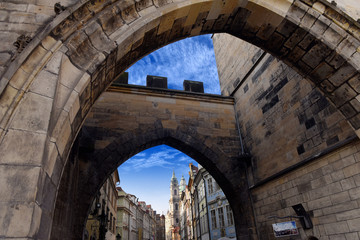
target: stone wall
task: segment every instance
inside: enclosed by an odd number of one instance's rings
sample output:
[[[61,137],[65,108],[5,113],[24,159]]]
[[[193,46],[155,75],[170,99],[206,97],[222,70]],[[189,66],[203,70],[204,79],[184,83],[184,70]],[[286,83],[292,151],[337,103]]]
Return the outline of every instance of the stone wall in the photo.
[[[25,37],[27,37],[27,41],[31,41],[32,38],[43,29],[45,25],[51,21],[56,15],[54,7],[57,2],[61,2],[62,7],[68,7],[76,3],[79,0],[62,0],[64,1],[54,0],[8,0],[0,2],[0,38],[1,42],[0,47],[0,78],[6,68],[17,56],[26,45]],[[23,34],[23,38],[20,38]]]
[[[278,59],[247,43],[225,34],[216,34],[213,39],[222,93],[226,95],[232,95],[235,99],[235,105],[246,150],[252,157],[252,165],[250,169],[250,187],[253,198],[258,234],[261,239],[275,239],[271,223],[289,221],[291,218],[281,219],[269,219],[270,215],[281,217],[292,215],[296,215],[292,207],[297,204],[302,204],[305,210],[309,211],[315,228],[304,231],[297,220],[297,225],[301,231],[301,235],[290,239],[303,239],[307,236],[313,235],[322,239],[358,239],[360,230],[359,206],[360,178],[360,143],[353,130],[338,110],[317,90],[315,86]]]
[[[262,50],[229,35],[222,34],[213,36],[222,94],[234,95],[236,102],[236,107],[242,134],[247,149],[253,157],[253,166],[255,183],[291,166],[309,158],[349,138],[355,137],[355,133],[338,110],[318,91],[316,87],[285,64]],[[238,57],[245,53],[245,57]],[[230,51],[225,51],[228,47]]]
[[[81,224],[86,216],[87,211],[96,192],[108,175],[121,164],[137,153],[157,145],[165,144],[181,151],[194,159],[207,169],[210,174],[214,177],[225,193],[230,197],[229,202],[236,217],[237,235],[245,239],[254,234],[254,224],[247,186],[245,168],[245,159],[240,156],[240,144],[234,111],[233,98],[195,92],[163,89],[157,86],[167,86],[156,82],[156,88],[121,84],[116,83],[98,99],[87,118],[72,151],[75,161],[68,161],[61,182],[65,183],[60,186],[57,201],[51,239],[63,239],[59,236],[81,236]],[[75,194],[80,200],[77,208],[73,209],[73,201],[67,202],[68,196],[74,196],[74,189],[79,191]],[[75,186],[68,185],[68,179],[75,176],[79,183],[74,182]],[[69,220],[64,224],[64,219],[70,219],[76,227],[68,226]],[[154,76],[152,80],[166,80]],[[78,165],[79,171],[75,172]],[[122,78],[120,82],[126,82]]]
[[[291,206],[301,203],[307,212],[308,210],[315,228],[304,231],[301,227],[300,221],[296,220],[297,226],[301,228],[301,237],[295,237],[291,239],[305,239],[305,236],[315,236],[323,240],[330,240],[334,239],[345,240],[353,240],[360,239],[360,141],[356,141],[342,148],[316,160],[302,167],[288,173],[275,180],[256,188],[252,189],[254,205],[257,221],[257,226],[262,240],[271,239],[275,239],[271,223],[290,221],[290,218],[282,219],[269,219],[270,216],[277,216],[282,217],[292,215],[296,215]]]

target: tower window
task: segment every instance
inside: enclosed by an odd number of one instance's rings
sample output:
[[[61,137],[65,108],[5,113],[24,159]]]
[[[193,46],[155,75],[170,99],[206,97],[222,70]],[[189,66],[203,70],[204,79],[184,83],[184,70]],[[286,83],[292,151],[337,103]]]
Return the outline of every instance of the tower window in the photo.
[[[208,185],[208,193],[211,194],[214,192],[213,185],[213,183],[212,178],[208,178],[210,179],[207,179]]]
[[[178,204],[175,204],[175,210],[178,210]]]
[[[174,195],[177,195],[177,190],[174,190]]]

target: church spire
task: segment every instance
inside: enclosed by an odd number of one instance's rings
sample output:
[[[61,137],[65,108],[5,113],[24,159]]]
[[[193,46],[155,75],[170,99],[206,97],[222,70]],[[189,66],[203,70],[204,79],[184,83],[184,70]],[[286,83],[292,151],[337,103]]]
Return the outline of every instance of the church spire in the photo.
[[[186,185],[186,181],[183,175],[182,176],[180,183],[179,191],[181,192],[185,191]]]
[[[171,182],[176,182],[178,185],[178,181],[175,175],[175,171],[173,169],[172,179],[171,177]]]

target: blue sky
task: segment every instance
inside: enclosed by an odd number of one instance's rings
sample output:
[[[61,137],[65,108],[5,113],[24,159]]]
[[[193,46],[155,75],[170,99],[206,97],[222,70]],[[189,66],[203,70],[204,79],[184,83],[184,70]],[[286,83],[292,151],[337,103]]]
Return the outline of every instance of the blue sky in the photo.
[[[188,181],[189,163],[192,163],[196,166],[198,166],[197,162],[188,156],[177,150],[166,145],[161,145],[146,150],[134,156],[124,163],[118,168],[120,179],[120,185],[125,192],[136,195],[139,199],[139,201],[144,201],[148,204],[151,204],[153,209],[157,211],[157,213],[166,214],[168,207],[168,203],[170,195],[170,180],[172,176],[172,172],[174,171],[179,182],[183,174],[187,182]]]
[[[186,80],[200,81],[204,82],[204,92],[209,93],[220,94],[220,89],[215,57],[212,42],[211,35],[204,35],[200,36],[189,38],[170,44],[154,52],[135,63],[132,67],[127,70],[129,73],[129,84],[146,85],[146,75],[152,75],[166,77],[168,78],[168,87],[171,89],[183,90],[183,81]]]
[[[154,52],[140,60],[127,70],[129,73],[129,84],[146,85],[146,76],[151,75],[168,77],[168,88],[183,90],[183,80],[191,80],[204,82],[204,89],[205,93],[220,94],[220,88],[216,64],[211,35],[197,36],[199,37],[188,38],[166,46]],[[161,145],[156,147],[148,149],[132,157],[118,168],[120,179],[120,186],[128,193],[136,195],[140,200],[152,205],[153,209],[160,213],[166,214],[170,195],[169,187],[173,169],[179,182],[183,174],[187,182],[190,162],[197,166],[197,162],[181,152],[166,145]]]

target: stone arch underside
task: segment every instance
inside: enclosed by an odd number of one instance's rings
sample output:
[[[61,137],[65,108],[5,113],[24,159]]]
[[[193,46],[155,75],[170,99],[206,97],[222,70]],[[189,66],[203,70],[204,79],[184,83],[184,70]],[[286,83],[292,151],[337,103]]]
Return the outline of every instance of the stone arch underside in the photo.
[[[57,201],[51,239],[58,239],[62,238],[77,239],[81,236],[91,203],[97,192],[108,177],[118,166],[137,153],[154,146],[165,144],[179,150],[193,158],[208,170],[217,181],[227,196],[233,210],[239,238],[249,238],[254,232],[254,226],[246,176],[246,157],[241,157],[240,142],[236,129],[236,125],[231,98],[223,98],[216,96],[199,96],[195,101],[192,95],[169,90],[167,94],[155,89],[137,92],[133,87],[129,88],[123,87],[116,89],[115,93],[111,91],[103,94],[90,113],[73,148],[71,156],[63,176]],[[72,188],[76,194],[76,199],[69,200],[68,196],[73,195]],[[73,184],[69,184],[68,178],[77,179]],[[133,96],[140,93],[142,96]],[[127,93],[131,90],[132,94]]]
[[[8,237],[32,237],[41,232],[40,219],[47,219],[51,222],[54,205],[49,199],[55,199],[60,177],[75,137],[94,102],[116,76],[141,57],[162,46],[182,38],[206,33],[227,32],[259,46],[278,57],[307,77],[331,100],[344,115],[359,136],[359,84],[360,54],[357,50],[359,46],[359,24],[327,4],[308,1],[223,1],[192,1],[174,2],[145,0],[140,2],[124,1],[89,1],[63,12],[40,33],[20,56],[11,64],[1,79],[2,92],[0,103],[1,120],[0,125],[2,164],[1,168],[4,178],[8,179],[23,175],[28,189],[10,190],[11,194],[1,194],[5,216],[19,216],[19,212],[10,207],[15,202],[27,217],[26,225],[16,226],[16,217],[1,221],[7,222],[1,235]],[[52,191],[45,191],[44,187],[48,182],[52,187]]]

